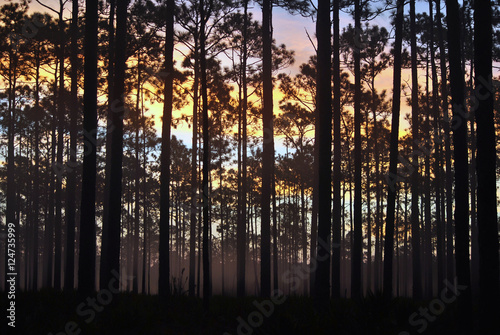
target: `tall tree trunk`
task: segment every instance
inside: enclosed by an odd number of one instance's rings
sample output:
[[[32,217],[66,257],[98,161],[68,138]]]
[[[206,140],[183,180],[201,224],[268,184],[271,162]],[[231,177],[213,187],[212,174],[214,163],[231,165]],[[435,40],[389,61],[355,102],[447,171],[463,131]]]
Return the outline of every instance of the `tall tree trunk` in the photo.
[[[193,113],[192,118],[193,118],[191,162],[191,198],[190,221],[190,248],[189,271],[189,296],[195,296],[195,275],[196,245],[196,236],[197,214],[198,210],[197,197],[198,189],[197,166],[198,144],[198,116],[199,72],[198,35],[195,33],[194,40],[194,72],[193,95]]]
[[[395,261],[396,267],[396,297],[400,296],[400,264],[399,231],[399,203],[396,207],[395,212],[395,243],[396,251],[395,249],[396,255],[396,263]],[[398,188],[396,195],[396,199],[399,199],[399,190]]]
[[[333,81],[334,88],[333,109],[334,156],[333,169],[333,230],[332,275],[332,298],[340,298],[340,284],[341,262],[341,222],[342,218],[341,193],[341,183],[342,175],[341,168],[342,164],[341,129],[341,110],[340,71],[340,18],[339,20],[340,5],[340,1],[334,1],[333,6]]]
[[[33,199],[33,204],[32,213],[33,211],[32,223],[34,232],[33,249],[34,270],[33,275],[33,290],[38,290],[38,263],[39,253],[38,240],[39,232],[38,228],[39,196],[39,128],[38,119],[36,119],[35,124],[35,161],[33,183],[33,189],[32,193]],[[36,60],[36,81],[35,104],[35,112],[38,116],[39,110],[39,75],[40,63],[39,54],[37,51]],[[16,271],[7,271],[11,273]],[[53,257],[51,253],[49,257]]]
[[[143,243],[142,276],[142,285],[141,292],[146,295],[146,271],[149,270],[150,266],[149,262],[147,261],[148,235],[148,227],[147,223],[148,215],[147,192],[147,177],[146,166],[147,162],[146,139],[146,119],[144,115],[144,103],[143,101],[141,111],[143,134],[142,132],[143,146],[143,164],[142,168],[143,188]]]
[[[225,274],[224,245],[224,224],[225,220],[224,213],[224,207],[225,197],[223,194],[223,180],[222,176],[223,172],[222,161],[221,157],[219,160],[219,187],[221,196],[220,211],[220,217],[221,249],[221,272],[222,281],[221,279],[222,285],[222,296],[226,295],[225,294]],[[219,149],[219,156],[222,157],[222,140]],[[220,130],[220,136],[223,137],[223,129],[221,125]],[[220,122],[220,117],[219,120]]]
[[[448,31],[448,37],[450,72],[450,82],[453,111],[453,117],[452,124],[453,132],[455,172],[455,230],[456,234],[455,245],[455,256],[457,279],[458,285],[465,286],[464,291],[458,296],[459,320],[459,326],[462,334],[471,334],[471,298],[469,258],[469,211],[468,188],[468,159],[467,136],[467,121],[464,106],[464,76],[462,70],[460,55],[461,36],[460,31],[459,6],[456,0],[446,0]]]
[[[470,127],[470,145],[471,157],[469,166],[469,170],[471,190],[470,199],[471,201],[470,206],[471,210],[470,214],[471,220],[470,224],[471,228],[470,239],[471,237],[471,280],[472,290],[471,294],[473,299],[477,298],[479,293],[479,276],[473,274],[479,274],[479,245],[478,234],[477,211],[477,193],[476,156],[476,150],[477,146],[476,141],[476,126],[471,118]],[[472,80],[473,76],[473,68],[471,68],[470,76],[471,74],[470,92],[474,92]]]
[[[408,297],[410,296],[409,289],[408,290],[409,284],[409,279],[408,272],[409,264],[408,241],[408,189],[408,185],[407,181],[404,182],[405,196],[405,218],[404,239],[404,251],[405,267],[404,265],[405,273],[405,296]]]
[[[114,106],[115,102],[114,95],[115,53],[115,18],[116,0],[109,0],[110,4],[110,11],[108,21],[108,74],[107,78],[108,94],[108,104],[106,132],[106,149],[105,172],[105,176],[103,198],[103,222],[108,222],[109,214],[109,192],[110,178],[111,156],[111,142],[113,123],[112,119],[114,111]],[[102,235],[101,240],[108,240],[108,229],[107,225],[103,225],[102,230]],[[104,280],[102,271],[100,274],[100,281]],[[102,253],[101,255],[101,263],[103,262]]]
[[[244,14],[242,50],[241,73],[243,98],[241,104],[240,119],[241,121],[242,135],[241,172],[240,189],[239,218],[237,225],[237,296],[241,297],[245,296],[246,251],[247,251],[246,243],[247,199],[246,191],[247,187],[246,182],[246,162],[247,130],[246,132],[247,124],[246,116],[247,112],[247,80],[246,76],[247,58],[247,46],[248,12],[248,0],[244,0]]]
[[[247,78],[246,72],[247,56],[247,49],[245,45],[243,69],[243,88],[242,125],[242,182],[241,199],[242,203],[241,212],[242,228],[240,228],[243,235],[241,239],[245,245],[241,248],[243,252],[241,259],[243,269],[241,274],[245,279],[246,273],[246,261],[248,249],[245,242],[247,237],[248,215],[248,198],[247,191],[248,187],[247,182],[247,144],[248,140],[247,131],[247,115],[248,101]],[[244,27],[248,27],[248,14],[245,14],[246,20]],[[245,41],[248,38],[246,30],[245,33],[244,31]],[[243,290],[245,289],[246,281],[243,281]]]
[[[307,219],[306,215],[305,192],[305,181],[303,180],[304,176],[301,176],[300,181],[300,199],[301,203],[300,205],[302,228],[302,232],[301,230],[302,236],[301,240],[302,248],[302,266],[306,267],[307,261]],[[307,278],[303,278],[303,292],[304,296],[307,296],[308,288],[307,282]],[[273,229],[275,224],[275,221],[273,221]],[[272,194],[274,201],[274,191]],[[301,160],[305,162],[304,158]],[[274,181],[274,176],[272,177],[273,181]],[[273,230],[273,237],[274,235],[274,228]],[[274,215],[274,209],[273,212]]]
[[[47,167],[50,170],[49,177],[50,182],[48,200],[48,221],[45,222],[45,229],[44,236],[46,240],[44,242],[44,249],[47,250],[46,255],[48,258],[48,264],[47,268],[50,268],[50,274],[47,272],[48,279],[48,287],[53,287],[53,282],[54,276],[53,272],[54,266],[54,236],[55,214],[55,191],[57,182],[57,178],[60,178],[63,170],[58,171],[55,167],[58,167],[56,160],[57,138],[57,117],[58,93],[57,84],[58,68],[59,62],[57,62],[54,72],[53,93],[54,91],[52,115],[50,125],[51,126],[50,133],[51,134],[50,163]],[[28,226],[33,229],[33,235],[28,241],[28,245],[32,244],[33,250],[38,250],[38,229],[35,229],[31,222],[28,222]],[[29,255],[31,261],[26,265],[32,276],[34,263],[37,260],[33,256],[32,250],[27,250],[27,255]],[[28,279],[31,284],[32,277],[31,275]]]
[[[39,123],[42,116],[42,112],[39,103],[39,94],[40,86],[39,88],[40,70],[40,50],[38,44],[35,51],[35,90],[35,103],[33,116],[35,120],[34,139],[35,144],[34,145],[35,155],[34,162],[33,189],[32,193],[33,199],[33,221],[36,226],[39,221],[39,198],[40,194],[39,185],[39,177],[40,151],[39,146],[40,138],[39,140],[40,132],[40,125]],[[49,254],[51,261],[52,253],[48,254],[44,249],[43,268],[43,275],[47,274],[47,269],[45,266],[45,261],[48,261]],[[51,276],[47,276],[49,280],[45,281],[43,277],[42,287],[51,287]],[[49,271],[52,271],[51,266]]]
[[[63,140],[64,132],[65,102],[64,73],[65,36],[63,16],[64,4],[62,0],[60,0],[59,19],[59,89],[57,109],[58,125],[57,148],[57,166],[63,167],[63,156],[64,144]],[[62,244],[62,189],[63,173],[58,174],[56,179],[55,200],[56,209],[54,227],[54,287],[57,291],[61,289],[61,278],[62,252],[61,248]],[[37,278],[37,266],[35,263],[34,277]]]
[[[167,0],[166,32],[165,51],[165,69],[166,75],[164,79],[164,95],[163,118],[162,129],[161,152],[160,181],[160,220],[159,255],[159,294],[162,299],[166,299],[170,294],[170,252],[169,254],[170,226],[170,184],[171,146],[171,129],[173,102],[173,87],[174,65],[173,59],[174,39],[174,22],[175,0]]]
[[[453,207],[452,202],[453,198],[452,189],[453,177],[451,165],[451,154],[450,129],[448,107],[447,71],[446,60],[446,51],[444,41],[444,34],[441,21],[440,0],[436,0],[437,27],[439,38],[440,61],[441,75],[441,90],[443,117],[443,125],[445,136],[445,156],[446,180],[445,184],[446,202],[446,277],[448,281],[452,282],[454,277],[453,244]]]
[[[475,77],[476,94],[478,106],[475,115],[477,127],[477,155],[476,160],[477,182],[477,211],[479,250],[479,265],[480,309],[482,332],[497,328],[497,319],[499,312],[498,302],[499,296],[499,250],[497,212],[496,183],[496,145],[493,109],[494,111],[494,90],[492,84],[492,13],[491,0],[475,1],[474,20],[474,61],[476,70]]]
[[[138,293],[138,278],[139,256],[139,234],[140,212],[140,182],[141,178],[140,157],[140,140],[139,136],[140,124],[140,115],[139,111],[140,107],[141,89],[141,57],[139,53],[138,57],[137,68],[137,88],[135,116],[135,150],[136,158],[135,156],[134,198],[135,202],[134,207],[134,226],[133,249],[133,289],[133,293]]]
[[[479,276],[473,274],[479,274],[479,245],[478,234],[477,211],[477,193],[476,156],[476,150],[477,146],[476,139],[476,127],[473,118],[470,118],[470,147],[471,155],[469,167],[470,182],[471,188],[470,201],[471,199],[470,207],[471,209],[470,214],[471,220],[470,224],[471,228],[471,253],[470,258],[472,299],[476,300],[479,295]],[[472,8],[472,1],[464,1],[464,8],[465,26],[464,31],[467,33],[468,41],[461,44],[463,49],[474,45],[473,21]],[[469,56],[471,66],[469,68],[469,81],[466,89],[470,95],[474,92],[474,75],[475,71],[474,62],[474,52],[470,53],[463,52],[463,54]]]
[[[197,297],[200,298],[201,286],[201,264],[202,254],[201,256],[202,249],[202,245],[201,241],[202,237],[202,222],[201,217],[198,221],[198,235],[197,233],[198,241],[198,245],[199,255],[197,265]],[[198,160],[198,180],[201,180],[201,175],[202,153],[200,149]],[[202,206],[205,205],[203,196],[203,192],[200,184],[200,189],[197,191],[201,193],[202,199]],[[201,149],[201,139],[199,136],[199,141],[198,145]],[[198,131],[199,133],[202,126],[200,124]],[[201,210],[199,214],[201,216]]]
[[[210,148],[208,108],[207,70],[206,53],[206,24],[209,15],[205,11],[205,0],[200,0],[200,14],[201,18],[200,31],[200,61],[201,83],[202,113],[203,152],[202,190],[203,194],[203,305],[205,310],[208,311],[211,294],[210,267],[209,242],[210,220],[209,214],[210,210],[209,185],[210,158],[209,156]]]
[[[76,181],[77,173],[76,169],[77,165],[76,159],[77,151],[77,120],[79,112],[78,95],[78,4],[78,0],[72,0],[71,42],[71,53],[70,57],[71,69],[71,92],[70,129],[70,152],[68,165],[68,172],[66,192],[67,197],[66,204],[66,226],[67,230],[66,239],[66,261],[64,275],[64,290],[71,291],[74,287],[74,274],[75,242],[76,198]]]
[[[15,239],[15,254],[17,255],[20,249],[19,246],[20,241],[19,236],[19,225],[15,218],[16,208],[15,172],[15,165],[14,158],[15,154],[14,149],[14,127],[15,123],[14,112],[14,97],[15,85],[12,76],[9,76],[9,91],[7,121],[8,126],[7,135],[8,144],[7,145],[7,181],[6,214],[6,227],[5,231],[8,232],[8,228],[14,226],[15,232],[14,241]],[[5,281],[11,278],[6,274],[15,272],[10,269],[7,262],[5,262]],[[16,71],[12,71],[13,56],[11,53],[9,59],[10,65],[9,74]],[[5,243],[5,255],[9,254],[9,243]],[[16,287],[19,288],[19,287],[18,276],[16,278]],[[19,263],[18,259],[16,259],[16,265],[20,264]],[[7,282],[5,282],[5,287],[7,287]]]
[[[317,239],[318,224],[319,188],[319,176],[317,172],[319,171],[319,118],[318,113],[319,113],[317,105],[314,112],[314,151],[313,155],[314,159],[313,166],[313,171],[312,202],[311,225],[310,254],[311,259],[310,260],[310,295],[314,297],[315,291],[316,273]]]
[[[95,216],[96,184],[96,145],[97,123],[97,38],[98,4],[98,0],[86,0],[84,58],[85,56],[84,69],[84,140],[88,148],[83,159],[82,182],[82,194],[80,216],[80,246],[78,276],[78,290],[82,297],[92,293],[95,289],[96,234]]]
[[[120,242],[125,237],[124,244],[124,252],[120,252],[120,263],[121,271],[125,276],[125,277],[130,275],[132,271],[133,245],[133,224],[134,218],[130,215],[126,215],[122,214],[122,221],[126,222],[125,229],[127,233],[125,236],[124,232],[124,229],[120,229]],[[128,180],[126,183],[125,189],[123,193],[125,199],[126,209],[126,213],[132,213],[132,199],[133,195],[132,186],[132,181]],[[128,280],[124,281],[125,291],[131,291],[131,282]]]
[[[272,204],[273,208],[272,212],[273,218],[273,289],[276,294],[279,289],[278,281],[279,277],[278,270],[278,227],[277,229],[278,221],[277,217],[276,194],[276,177],[273,173],[272,182],[272,187],[273,191],[272,196]],[[304,248],[307,248],[306,240],[304,243]],[[308,293],[304,291],[305,296]],[[304,285],[304,289],[308,288]],[[304,239],[307,239],[305,234]],[[304,266],[306,263],[304,260]]]
[[[439,87],[437,75],[437,71],[435,61],[434,32],[434,24],[435,20],[433,14],[433,0],[429,0],[429,15],[431,20],[430,39],[430,56],[432,79],[432,112],[434,119],[434,145],[435,149],[434,166],[436,197],[436,247],[437,269],[437,283],[438,292],[441,292],[444,287],[445,263],[445,256],[444,223],[442,215],[442,193],[441,172],[442,158],[441,147],[443,143],[443,140],[441,136],[441,125],[439,111]]]
[[[404,0],[398,0],[397,5],[397,11],[395,25],[396,31],[394,53],[393,90],[392,119],[391,124],[390,155],[388,187],[388,197],[386,226],[384,252],[383,293],[385,298],[390,299],[393,294],[393,265],[394,235],[394,226],[396,206],[397,184],[396,186],[398,155],[398,145],[400,110],[400,103],[401,71],[402,65],[401,57],[404,11]]]
[[[113,95],[114,99],[113,103],[112,124],[108,131],[112,131],[111,137],[110,152],[111,157],[110,162],[109,197],[109,210],[107,221],[103,221],[103,230],[107,228],[107,238],[102,240],[100,284],[100,288],[103,289],[109,285],[113,278],[113,274],[120,273],[120,243],[121,221],[122,174],[123,146],[123,118],[125,107],[125,90],[124,81],[125,81],[127,34],[127,12],[128,0],[118,0],[116,8],[117,14],[117,20],[115,52],[116,57],[114,82],[113,87]]]
[[[365,168],[365,180],[366,202],[366,223],[367,249],[367,259],[365,267],[366,271],[365,279],[366,281],[366,291],[372,292],[371,281],[371,234],[372,236],[371,227],[372,224],[371,219],[371,182],[370,173],[371,168],[370,159],[370,150],[368,146],[364,150]],[[370,137],[369,114],[367,110],[365,117],[365,134],[366,142],[370,144]],[[373,111],[374,116],[373,123],[373,130],[372,134],[376,134],[375,129],[376,118],[375,111]]]
[[[36,228],[38,229],[38,225],[35,226],[34,222],[33,203],[33,181],[31,176],[35,175],[34,174],[34,169],[32,165],[27,165],[26,168],[27,175],[29,176],[25,185],[27,190],[31,190],[30,194],[27,195],[26,200],[26,204],[24,210],[22,211],[26,213],[26,226]],[[33,149],[33,145],[31,140],[27,141],[26,144],[22,143],[21,138],[23,137],[19,133],[19,137],[20,143],[18,156],[22,157],[21,155],[22,151],[27,153],[26,157],[31,161],[33,160],[32,155]],[[39,248],[37,244],[37,251],[34,258],[39,259]],[[17,218],[21,218],[21,208],[18,208]],[[21,203],[20,197],[20,193],[17,194],[18,203]],[[32,234],[40,234],[38,230]],[[34,288],[37,289],[37,287]]]
[[[412,193],[411,220],[412,250],[413,256],[412,260],[413,276],[413,295],[414,299],[422,299],[421,267],[420,244],[419,201],[419,165],[418,154],[414,154],[412,164],[415,169],[411,176],[411,195]],[[419,90],[418,85],[416,37],[415,8],[415,0],[410,0],[410,24],[411,46],[412,96],[411,94],[412,107],[412,149],[413,153],[417,153],[419,149],[418,146],[419,137],[418,130],[418,94]]]
[[[432,225],[431,208],[431,187],[430,176],[431,172],[430,163],[430,158],[431,154],[430,149],[426,147],[427,137],[422,143],[421,149],[425,155],[425,179],[424,183],[425,195],[424,208],[425,218],[424,235],[423,240],[424,258],[423,262],[425,271],[424,297],[428,299],[433,297],[432,289],[433,287],[432,283],[433,279],[432,275],[433,271],[432,258],[433,260],[432,243],[432,230],[431,223]],[[426,82],[425,86],[426,90],[426,99],[425,118],[423,130],[426,133],[430,135],[431,131],[430,124],[430,113],[431,113],[429,97],[429,58],[427,54],[426,61]]]
[[[374,152],[375,168],[374,180],[375,188],[375,198],[376,202],[375,213],[375,224],[377,232],[380,231],[380,224],[382,220],[380,209],[382,187],[380,184],[380,158],[378,141],[375,141],[373,147]],[[372,66],[371,84],[372,90],[371,94],[372,101],[373,125],[373,132],[377,137],[378,131],[378,125],[376,113],[376,103],[375,78],[376,76],[374,68]],[[372,280],[371,277],[372,268],[371,259],[371,248],[372,244],[371,239],[372,234],[371,231],[371,224],[369,225],[368,258],[368,279],[367,277],[368,287],[371,287]],[[380,267],[381,258],[380,241],[378,244],[378,253],[375,254],[376,261],[375,263],[377,267]],[[375,289],[376,291],[380,290],[380,286],[378,284]],[[379,270],[377,270],[377,276],[380,278]]]
[[[50,171],[50,182],[48,198],[48,219],[45,223],[44,242],[44,251],[46,255],[47,262],[46,275],[47,287],[53,287],[53,264],[54,232],[54,200],[55,178],[54,171],[51,167],[56,165],[56,125],[55,118],[51,117],[51,139],[50,162],[50,166],[46,166]],[[55,85],[56,79],[54,82],[54,91],[56,91]],[[54,107],[56,104],[54,100]]]
[[[271,293],[270,228],[270,220],[271,215],[270,206],[272,190],[272,178],[274,171],[274,142],[273,119],[273,94],[272,71],[272,27],[272,4],[271,0],[263,0],[262,7],[263,68],[263,108],[262,112],[263,118],[263,141],[262,164],[262,184],[261,209],[261,297],[269,297]]]
[[[319,127],[319,146],[318,169],[319,182],[318,195],[319,199],[318,224],[318,239],[316,260],[317,264],[315,279],[316,280],[314,296],[316,309],[323,312],[328,311],[330,292],[330,261],[331,221],[331,158],[332,126],[331,87],[331,39],[330,0],[318,0],[318,6],[316,32],[318,42],[317,57],[317,93],[316,97],[317,113]]]
[[[360,46],[356,45],[354,49],[354,70],[355,82],[354,86],[355,90],[354,97],[354,125],[355,131],[354,140],[355,144],[354,153],[354,181],[355,185],[354,206],[354,243],[352,247],[351,291],[351,297],[357,298],[362,296],[362,204],[361,151],[361,123],[362,119],[361,112],[361,89]],[[359,42],[361,31],[361,7],[360,0],[354,0],[355,12],[355,40]]]
[[[318,195],[319,191],[319,177],[318,173],[319,169],[318,161],[319,157],[319,122],[318,109],[316,108],[314,112],[315,125],[314,136],[314,154],[313,171],[314,171],[312,180],[313,180],[312,202],[311,225],[310,252],[310,289],[310,295],[314,297],[315,292],[316,272],[317,241],[318,221],[318,213],[319,199]]]
[[[141,293],[143,294],[147,294],[146,287],[146,273],[149,268],[149,264],[147,261],[147,251],[149,239],[148,241],[147,236],[147,228],[148,230],[147,221],[147,214],[148,208],[146,205],[145,186],[143,192],[143,199],[144,203],[143,210],[143,215],[144,219],[143,224],[143,239],[142,262],[142,270]],[[145,184],[145,174],[143,174],[143,179]]]

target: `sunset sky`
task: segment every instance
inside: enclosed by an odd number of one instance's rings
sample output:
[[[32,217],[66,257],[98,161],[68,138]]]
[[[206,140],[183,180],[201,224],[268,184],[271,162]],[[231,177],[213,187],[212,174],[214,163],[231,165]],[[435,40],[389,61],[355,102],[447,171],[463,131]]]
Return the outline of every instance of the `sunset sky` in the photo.
[[[283,9],[274,7],[273,12],[273,36],[277,44],[285,44],[287,49],[295,51],[295,63],[288,68],[281,71],[281,72],[293,75],[299,72],[299,68],[301,64],[306,63],[315,52],[314,48],[307,35],[309,35],[313,43],[316,43],[315,36],[315,23],[311,17],[305,17],[298,15],[291,15]],[[392,70],[387,70],[376,78],[376,84],[379,91],[385,89],[392,90]],[[173,130],[173,134],[184,141],[186,145],[190,146],[192,131],[185,125]],[[384,13],[379,17],[374,19],[370,24],[388,27],[389,19],[389,13]],[[280,113],[279,106],[281,95],[279,91],[275,89],[274,96],[274,112],[276,116]],[[346,13],[341,13],[341,29],[352,22],[351,16]],[[251,10],[256,20],[261,20],[261,8],[255,4]],[[152,111],[157,115],[161,115],[162,106],[151,106]],[[174,112],[174,116],[178,115],[182,112],[186,114],[191,114],[191,106],[187,106],[184,111]],[[276,149],[279,153],[283,148],[278,137],[276,139]],[[411,79],[409,71],[403,71],[403,81]],[[410,111],[403,101],[402,110],[402,118],[405,111]],[[408,124],[402,119],[401,125],[401,129],[405,128]],[[157,121],[158,130],[160,130],[160,125]],[[392,39],[393,32],[390,31]],[[262,134],[255,134],[259,136]]]
[[[285,44],[287,49],[295,51],[295,62],[292,66],[280,72],[287,73],[291,75],[298,73],[300,65],[308,61],[309,57],[315,52],[311,42],[316,43],[315,36],[315,21],[310,17],[303,17],[299,15],[291,15],[283,9],[274,7],[273,12],[273,35],[277,44]],[[384,89],[388,90],[388,97],[391,97],[392,85],[392,70],[388,69],[377,77],[376,82],[376,86],[379,91]],[[371,26],[377,25],[386,27],[390,33],[390,39],[389,44],[393,44],[394,32],[390,24],[390,12],[385,12],[370,21]],[[172,134],[183,140],[187,146],[191,147],[191,138],[192,130],[185,124],[182,125],[173,130]],[[404,134],[404,129],[410,125],[404,120],[404,115],[412,110],[406,105],[406,95],[411,92],[408,90],[402,92],[402,97],[400,130],[400,134]],[[161,125],[160,117],[163,108],[161,104],[149,105],[150,113],[155,114],[157,132],[160,133]],[[343,12],[340,15],[340,22],[341,32],[344,27],[353,22],[350,14]],[[252,11],[256,20],[261,20],[261,10],[258,4],[250,4],[250,11]],[[275,115],[280,113],[279,108],[280,92],[275,90],[274,97],[275,101],[274,106],[274,111]],[[411,82],[411,75],[409,69],[404,69],[402,73],[402,84]],[[30,5],[30,10],[35,11],[47,12],[48,11],[34,0]],[[181,111],[174,111],[174,117],[180,116],[181,113],[191,115],[192,108],[190,104]],[[54,8],[58,8],[59,4],[57,0],[40,0],[41,2]],[[426,3],[417,3],[417,13],[429,10]],[[67,1],[65,8],[65,17],[71,16],[71,1]],[[419,73],[419,81],[423,84],[425,80],[424,73]],[[182,58],[178,51],[175,57],[179,64]],[[280,150],[279,137],[276,144],[277,150]],[[309,34],[311,41],[306,35]],[[82,0],[79,5],[83,5]],[[374,7],[378,5],[376,4],[371,6]],[[258,137],[262,134],[256,134]],[[409,11],[407,7],[405,11]]]

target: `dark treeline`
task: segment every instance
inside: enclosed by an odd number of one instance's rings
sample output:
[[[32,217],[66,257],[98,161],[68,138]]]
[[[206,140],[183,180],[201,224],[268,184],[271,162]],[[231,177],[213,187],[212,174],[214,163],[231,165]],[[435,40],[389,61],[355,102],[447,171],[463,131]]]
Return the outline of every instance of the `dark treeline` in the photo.
[[[496,2],[486,1],[349,1],[217,1],[88,0],[84,1],[40,1],[49,14],[33,13],[26,1],[8,1],[0,7],[1,143],[0,193],[3,234],[0,267],[7,273],[7,223],[15,223],[18,288],[29,291],[44,288],[89,291],[101,289],[119,272],[123,290],[165,296],[183,294],[208,298],[213,294],[268,296],[275,293],[318,296],[317,304],[331,297],[361,297],[373,292],[424,299],[435,297],[448,285],[465,285],[458,304],[465,314],[477,300],[491,321],[499,294],[499,260],[497,203],[498,91],[491,64],[500,58],[497,24],[500,17]],[[315,54],[290,75],[295,53],[273,37],[273,10],[279,7],[280,13],[310,17],[316,22]],[[173,134],[178,127],[192,131],[192,141],[186,144]],[[391,19],[385,27],[372,24],[380,16]],[[380,86],[381,78],[392,77],[393,85]],[[347,13],[352,19],[339,20],[340,12]]]

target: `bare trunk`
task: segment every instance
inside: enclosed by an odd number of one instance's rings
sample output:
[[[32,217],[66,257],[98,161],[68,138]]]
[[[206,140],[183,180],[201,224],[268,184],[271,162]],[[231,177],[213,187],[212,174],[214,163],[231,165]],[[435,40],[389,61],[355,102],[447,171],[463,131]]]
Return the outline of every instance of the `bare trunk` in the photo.
[[[84,54],[85,58],[84,67],[84,139],[87,143],[90,151],[84,156],[83,163],[82,188],[82,195],[80,215],[80,246],[78,276],[78,290],[82,297],[91,294],[95,289],[96,234],[95,216],[96,182],[96,144],[97,122],[97,30],[98,4],[96,0],[86,0],[86,17]]]
[[[491,1],[475,1],[475,9],[474,14],[475,30],[474,37],[476,74],[475,78],[476,92],[482,93],[485,99],[479,99],[479,107],[476,112],[477,136],[477,163],[476,167],[478,184],[477,189],[477,200],[479,255],[480,304],[482,332],[486,332],[490,329],[495,329],[499,312],[499,308],[497,302],[499,298],[499,251],[496,190],[496,158],[494,116],[494,90],[492,86],[492,14]]]
[[[317,265],[315,279],[316,281],[314,294],[315,304],[315,308],[322,313],[326,313],[329,309],[330,287],[330,252],[331,230],[331,163],[332,121],[331,92],[331,49],[330,12],[329,8],[330,2],[326,0],[320,0],[318,3],[318,9],[316,31],[318,42],[318,46],[317,55],[318,59],[317,66],[317,93],[316,97],[317,113],[319,129],[319,138],[315,139],[319,142],[318,168],[317,173],[319,177],[318,194],[319,201],[318,206],[318,239],[316,261]]]
[[[165,51],[165,69],[166,75],[164,78],[164,95],[163,118],[162,128],[160,180],[160,224],[159,257],[159,282],[158,291],[161,298],[165,300],[170,294],[170,252],[169,248],[170,234],[170,214],[170,184],[171,146],[171,129],[173,102],[173,79],[174,63],[173,59],[174,39],[174,20],[175,0],[167,0],[166,32]]]
[[[453,118],[452,122],[454,149],[455,209],[455,229],[456,233],[455,246],[455,255],[457,279],[458,284],[466,287],[458,298],[459,327],[462,333],[467,334],[471,333],[472,322],[470,315],[472,307],[471,302],[469,251],[469,211],[468,188],[468,159],[467,136],[467,120],[464,115],[464,76],[462,70],[460,55],[461,36],[460,31],[459,6],[456,0],[446,0],[448,31],[448,38],[450,69],[450,82],[453,111]]]

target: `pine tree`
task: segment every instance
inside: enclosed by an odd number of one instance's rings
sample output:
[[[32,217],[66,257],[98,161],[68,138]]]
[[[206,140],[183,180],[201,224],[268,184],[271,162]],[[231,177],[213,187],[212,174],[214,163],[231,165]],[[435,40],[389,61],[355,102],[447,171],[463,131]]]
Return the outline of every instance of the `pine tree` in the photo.
[[[477,180],[477,213],[479,240],[479,265],[481,332],[486,332],[496,327],[499,310],[497,302],[499,297],[499,248],[497,214],[496,181],[496,147],[494,113],[494,93],[492,85],[492,6],[491,1],[474,1],[474,55],[476,96],[478,105],[475,115],[477,127],[477,158],[476,162]]]
[[[468,159],[467,136],[467,121],[464,115],[464,100],[465,96],[464,85],[464,76],[462,70],[460,46],[461,46],[461,28],[458,2],[454,0],[446,0],[448,31],[449,62],[450,72],[450,82],[453,112],[452,126],[453,132],[454,156],[455,204],[455,255],[457,283],[465,287],[458,298],[459,322],[460,332],[464,334],[470,334],[472,324],[470,316],[471,310],[471,289],[469,257],[469,211],[468,188]]]
[[[418,299],[422,298],[422,290],[420,246],[419,198],[419,185],[420,181],[419,174],[419,154],[413,154],[412,165],[416,168],[411,177],[411,203],[411,224],[412,246],[413,256],[412,260],[413,278],[413,298]],[[419,88],[418,84],[417,59],[416,31],[415,14],[415,0],[410,0],[410,29],[411,49],[412,93],[411,97],[412,119],[412,134],[413,140],[412,145],[412,149],[414,153],[418,153],[418,144],[419,140],[418,129],[418,117],[419,113],[418,106],[418,96]]]
[[[98,12],[98,0],[86,0],[85,31],[84,58],[85,56],[84,71],[84,130],[85,132],[84,139],[89,147],[89,153],[83,157],[82,184],[82,196],[80,214],[80,246],[78,276],[78,290],[83,297],[95,290],[96,235],[95,214],[96,184],[96,153],[97,115],[97,34]]]
[[[117,19],[115,53],[115,70],[113,88],[113,92],[114,102],[113,106],[114,110],[111,118],[112,126],[108,131],[112,131],[110,149],[110,165],[109,194],[109,212],[107,217],[107,221],[103,221],[103,230],[107,228],[107,237],[102,240],[100,283],[101,289],[107,287],[112,280],[113,274],[120,273],[120,250],[122,181],[123,143],[123,119],[125,108],[125,80],[127,37],[127,14],[128,0],[118,0],[116,8]]]
[[[76,167],[77,143],[76,139],[78,130],[77,127],[77,120],[79,112],[78,91],[78,69],[79,65],[78,58],[78,12],[79,8],[77,0],[72,0],[71,42],[71,53],[70,57],[71,69],[71,98],[70,121],[70,152],[68,166],[68,175],[66,193],[67,193],[66,208],[66,262],[64,274],[64,290],[71,291],[74,287],[75,229],[76,195],[76,178],[77,174]]]
[[[354,54],[354,74],[355,80],[354,87],[355,91],[354,96],[354,150],[354,187],[355,191],[354,200],[354,239],[352,249],[351,289],[351,297],[358,298],[362,296],[362,205],[361,150],[361,78],[360,59],[360,52],[362,47],[360,38],[361,32],[361,7],[360,0],[354,0],[355,32],[355,39],[358,43],[353,50]]]
[[[265,297],[269,297],[271,293],[271,266],[270,255],[271,251],[270,246],[270,224],[271,216],[270,205],[272,190],[272,179],[274,168],[274,145],[273,110],[272,58],[271,52],[272,34],[271,28],[272,22],[272,2],[269,0],[263,0],[262,7],[262,13],[263,17],[262,21],[263,73],[263,108],[262,112],[263,118],[263,142],[262,165],[262,184],[261,209],[261,296]]]
[[[174,38],[174,22],[175,0],[167,0],[166,15],[165,65],[164,93],[161,149],[160,182],[160,220],[159,261],[160,265],[159,274],[159,295],[164,299],[170,295],[170,255],[169,250],[170,228],[170,182],[171,148],[170,144],[171,138],[171,129],[173,102],[173,87],[174,65],[173,60]]]
[[[399,131],[400,105],[401,71],[402,65],[401,59],[404,1],[400,0],[397,3],[397,8],[395,24],[396,32],[394,52],[393,90],[392,116],[391,129],[390,157],[388,195],[385,239],[384,252],[384,269],[383,292],[385,298],[390,299],[393,294],[393,263],[394,241],[394,223],[395,219],[397,186],[396,182],[397,174],[398,153]]]
[[[317,265],[315,277],[316,282],[314,295],[316,307],[318,311],[327,311],[330,294],[330,265],[331,205],[331,147],[332,137],[331,133],[332,127],[331,86],[331,58],[330,7],[330,1],[326,0],[320,0],[318,3],[318,9],[316,29],[316,33],[318,41],[317,58],[317,94],[316,98],[318,123],[319,127],[319,156],[317,173],[319,177],[319,181],[318,197],[319,195],[318,239],[316,261]]]

